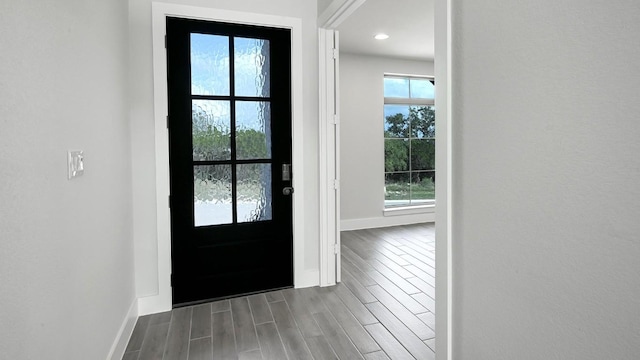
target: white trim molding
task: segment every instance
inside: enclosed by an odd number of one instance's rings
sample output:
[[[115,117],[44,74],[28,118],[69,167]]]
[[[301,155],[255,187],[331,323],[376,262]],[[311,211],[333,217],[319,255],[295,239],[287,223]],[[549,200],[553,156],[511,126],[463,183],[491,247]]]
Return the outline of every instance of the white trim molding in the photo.
[[[437,203],[435,228],[436,232],[436,261],[437,265],[436,276],[436,360],[450,360],[454,359],[453,316],[453,291],[454,277],[452,260],[453,224],[452,212],[453,200],[453,168],[452,135],[455,124],[452,114],[453,105],[452,90],[452,47],[451,6],[452,0],[435,0],[435,58],[436,98],[436,171],[438,175],[436,179],[436,195]]]
[[[372,218],[352,219],[341,220],[340,224],[343,231],[359,230],[364,229],[378,228],[395,226],[416,224],[425,223],[433,223],[435,220],[435,213],[424,213],[422,214],[413,214],[401,216],[388,216]]]
[[[383,209],[383,216],[401,216],[419,214],[434,214],[436,208],[435,204],[431,204],[427,205],[417,205],[401,207],[391,207]]]
[[[124,319],[108,354],[107,360],[121,360],[126,350],[126,348],[133,332],[134,328],[138,318],[138,300],[134,299]]]
[[[304,223],[303,210],[304,188],[303,133],[302,34],[302,20],[297,18],[242,12],[158,2],[152,2],[154,101],[156,173],[158,264],[158,292],[150,296],[140,298],[138,312],[143,315],[165,311],[172,309],[172,293],[170,284],[171,262],[170,211],[168,207],[169,183],[169,165],[168,132],[166,126],[166,120],[168,105],[168,96],[166,78],[167,68],[164,38],[166,33],[166,17],[170,16],[226,22],[291,29],[292,118],[293,156],[292,160],[295,171],[293,185],[296,191],[293,196],[294,206],[293,227],[294,245],[294,287],[308,287],[310,274],[305,274],[304,261]],[[315,284],[319,283],[316,276]]]
[[[330,29],[335,29],[364,3],[367,1],[365,0],[333,0],[322,14],[319,14],[318,25],[323,28]]]
[[[314,287],[319,285],[318,281],[320,274],[319,270],[315,269],[305,269],[302,273],[298,275],[295,281],[295,288],[303,288]]]
[[[339,145],[337,141],[340,129],[336,76],[338,72],[336,45],[337,32],[333,30],[319,29],[319,126],[318,130],[319,138],[319,186],[320,190],[319,199],[320,273],[320,286],[328,286],[335,285],[339,275],[340,264],[337,260],[340,245],[339,232],[339,164],[338,160],[339,152]]]

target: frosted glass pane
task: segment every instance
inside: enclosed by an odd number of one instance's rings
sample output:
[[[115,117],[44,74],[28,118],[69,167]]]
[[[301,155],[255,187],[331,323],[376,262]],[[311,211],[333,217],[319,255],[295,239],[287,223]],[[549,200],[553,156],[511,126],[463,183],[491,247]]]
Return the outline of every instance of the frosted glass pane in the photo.
[[[193,95],[230,95],[230,63],[229,40],[228,36],[223,36],[191,33],[191,50],[190,54],[191,66],[191,90]]]
[[[410,175],[407,171],[403,173],[391,173],[385,174],[385,207],[410,205],[411,196],[410,195]]]
[[[192,100],[192,125],[193,147],[193,160],[197,161],[212,160],[229,160],[231,156],[230,127],[230,102],[226,101],[204,100]]]
[[[270,117],[271,111],[269,102],[243,101],[236,101],[236,153],[237,159],[271,159],[271,130],[270,132],[271,121]]]
[[[233,222],[232,211],[232,186],[231,165],[203,165],[201,166],[194,166],[194,220],[195,226],[201,226],[225,224],[229,224]]]
[[[402,78],[384,77],[384,97],[409,98],[409,82],[408,78]]]
[[[271,164],[239,164],[237,168],[237,218],[239,223],[244,222],[252,222],[270,220],[272,219],[272,207]]]
[[[234,58],[235,96],[270,97],[270,44],[268,40],[245,38],[234,38]]]
[[[411,95],[410,93],[411,98],[415,98],[434,99],[435,97],[435,87],[430,80],[426,79],[421,79],[412,78],[410,81],[410,89]]]

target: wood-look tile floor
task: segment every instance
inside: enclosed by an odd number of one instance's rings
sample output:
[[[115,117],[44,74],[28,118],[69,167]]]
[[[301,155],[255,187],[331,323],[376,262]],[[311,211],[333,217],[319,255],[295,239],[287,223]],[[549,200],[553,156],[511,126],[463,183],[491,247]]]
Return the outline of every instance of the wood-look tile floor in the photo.
[[[406,226],[342,232],[342,282],[336,286],[324,288],[288,289],[175,309],[169,312],[139,317],[123,359],[130,360],[273,359],[277,360],[326,359],[435,359],[434,352],[435,243],[433,223]]]

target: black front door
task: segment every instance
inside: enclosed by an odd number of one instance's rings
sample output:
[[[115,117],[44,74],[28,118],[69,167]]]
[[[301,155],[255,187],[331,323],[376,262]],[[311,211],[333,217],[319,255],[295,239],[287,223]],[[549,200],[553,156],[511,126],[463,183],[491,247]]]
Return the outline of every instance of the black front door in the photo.
[[[167,17],[167,68],[168,73],[172,262],[173,304],[178,305],[272,289],[293,286],[293,279],[291,168],[291,115],[290,30]]]

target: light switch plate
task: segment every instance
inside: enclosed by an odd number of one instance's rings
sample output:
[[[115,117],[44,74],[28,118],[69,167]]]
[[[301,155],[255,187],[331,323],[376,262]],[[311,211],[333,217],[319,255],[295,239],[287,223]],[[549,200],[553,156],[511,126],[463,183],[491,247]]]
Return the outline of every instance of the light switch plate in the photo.
[[[77,177],[83,175],[84,169],[84,155],[82,150],[77,150],[71,151],[71,149],[68,153],[68,179],[72,179]]]

